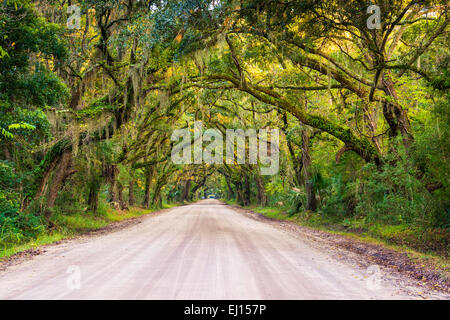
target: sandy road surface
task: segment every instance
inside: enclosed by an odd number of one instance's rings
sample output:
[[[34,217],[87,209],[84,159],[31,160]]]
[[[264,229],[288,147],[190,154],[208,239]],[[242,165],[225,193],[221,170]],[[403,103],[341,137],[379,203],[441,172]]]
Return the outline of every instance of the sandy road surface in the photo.
[[[46,248],[46,252],[32,259],[11,267],[0,273],[0,299],[390,299],[405,298],[395,284],[384,280],[377,286],[377,281],[368,283],[366,270],[356,268],[332,258],[330,254],[313,246],[306,240],[302,241],[266,223],[252,219],[235,211],[215,200],[205,200],[191,205],[179,207],[159,215],[146,218],[140,223],[112,233],[71,241]],[[77,270],[80,276],[78,281]]]

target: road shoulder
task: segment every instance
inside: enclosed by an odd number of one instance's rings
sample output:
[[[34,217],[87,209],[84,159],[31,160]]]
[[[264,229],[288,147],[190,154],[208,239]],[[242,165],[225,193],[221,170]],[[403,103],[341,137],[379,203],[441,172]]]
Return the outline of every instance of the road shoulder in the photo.
[[[374,265],[383,269],[384,273],[394,281],[405,287],[410,294],[416,294],[424,297],[434,297],[450,299],[450,283],[448,275],[448,270],[441,270],[432,265],[426,264],[422,261],[415,261],[411,259],[405,251],[397,250],[378,244],[370,243],[354,237],[336,234],[300,225],[290,221],[285,221],[267,217],[260,213],[232,204],[223,203],[228,207],[252,219],[267,223],[302,240],[306,240],[314,246],[326,250],[339,260],[366,269]]]

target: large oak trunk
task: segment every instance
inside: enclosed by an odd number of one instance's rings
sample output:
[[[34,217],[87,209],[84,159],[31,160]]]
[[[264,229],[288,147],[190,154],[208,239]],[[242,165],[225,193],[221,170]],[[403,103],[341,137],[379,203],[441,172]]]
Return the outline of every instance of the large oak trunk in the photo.
[[[255,179],[258,192],[257,196],[258,204],[262,206],[265,206],[267,202],[267,196],[266,196],[264,184],[261,177],[257,174],[256,173]]]
[[[52,213],[49,209],[53,208],[59,191],[61,188],[65,179],[75,172],[72,168],[72,152],[66,152],[62,154],[62,155],[58,163],[51,179],[51,183],[49,185],[46,201],[46,206],[45,215],[48,219]]]
[[[150,204],[150,195],[151,185],[151,181],[153,177],[154,168],[152,167],[148,167],[146,171],[145,184],[145,193],[143,205],[145,208],[149,208]]]

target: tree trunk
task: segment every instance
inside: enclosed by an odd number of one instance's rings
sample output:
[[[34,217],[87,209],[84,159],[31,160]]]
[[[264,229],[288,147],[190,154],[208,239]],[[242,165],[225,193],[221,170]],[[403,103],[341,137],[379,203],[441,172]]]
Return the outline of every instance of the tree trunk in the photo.
[[[149,208],[150,204],[150,197],[151,181],[153,177],[154,168],[152,167],[147,167],[146,171],[145,186],[145,193],[143,205],[145,208]]]
[[[301,156],[301,154],[298,158],[295,153],[294,147],[292,143],[288,137],[288,132],[287,134],[288,127],[287,112],[283,113],[283,125],[282,129],[286,138],[289,153],[291,157],[292,165],[293,163],[293,168],[295,172],[294,181],[298,187],[302,186],[304,183],[302,176],[302,165],[303,167]],[[305,98],[305,100],[305,105],[307,102]]]
[[[227,200],[231,200],[233,198],[234,194],[234,192],[231,186],[231,184],[228,178],[226,176],[225,179],[228,189],[227,198]],[[206,191],[205,193],[205,198],[206,196]]]
[[[129,196],[128,203],[129,201],[129,206],[134,206],[135,204],[135,196],[134,192],[135,178],[133,173],[132,172],[131,180],[129,186]]]
[[[407,149],[408,149],[413,139],[410,122],[407,113],[407,111],[397,104],[386,101],[383,104],[383,114],[389,126],[390,130],[390,135],[393,137],[397,136],[399,133],[402,135],[404,144]],[[394,100],[397,101],[398,98],[395,90],[393,82],[389,74],[385,73],[383,75],[383,91],[390,97]]]
[[[182,195],[181,201],[187,201],[189,200],[189,196],[191,181],[190,179],[189,179],[185,181],[185,183]]]
[[[51,210],[48,209],[53,208],[56,198],[61,187],[65,179],[76,171],[71,170],[72,162],[72,152],[65,152],[62,156],[57,166],[52,178],[51,184],[49,184],[49,190],[47,196],[45,216],[47,218],[49,218],[51,214]]]
[[[161,182],[158,182],[155,188],[155,190],[152,199],[152,205],[153,207],[158,206],[156,207],[161,208],[162,206],[162,199],[160,194],[161,190],[161,189],[163,185]]]
[[[264,184],[261,178],[257,173],[255,179],[256,183],[258,192],[257,198],[258,196],[258,204],[262,206],[265,206],[267,202],[267,197],[265,191]]]
[[[39,186],[35,195],[36,200],[45,194],[48,187],[48,181],[52,172],[57,164],[58,163],[58,159],[54,159],[51,163],[46,169],[45,171],[42,175]]]
[[[7,145],[3,145],[4,157],[4,159],[8,161],[12,161],[12,158]]]
[[[317,208],[316,199],[313,187],[311,173],[311,161],[309,147],[309,134],[305,128],[302,132],[302,153],[303,169],[305,185],[305,189],[307,196],[307,210],[316,211]]]
[[[248,175],[245,175],[244,184],[244,197],[243,201],[245,206],[247,206],[250,204],[251,196],[250,184]]]
[[[117,185],[118,197],[119,205],[121,210],[128,210],[128,207],[125,201],[124,202],[123,193],[123,185],[118,180]]]
[[[97,213],[99,196],[100,184],[96,178],[92,178],[89,188],[88,203],[88,208],[93,214]]]
[[[302,171],[303,163],[301,157],[296,157],[294,149],[292,143],[289,141],[287,141],[288,149],[291,156],[292,161],[295,174],[294,180],[298,187],[302,186],[304,183],[302,175]]]
[[[243,191],[242,193],[241,184],[242,183],[238,182],[236,184],[235,182],[236,188],[236,202],[240,205],[244,206],[245,205],[244,200]]]
[[[117,207],[119,203],[117,195],[117,179],[118,169],[116,165],[111,165],[105,164],[104,167],[103,172],[104,170],[104,175],[109,185],[109,199],[113,206],[117,208]]]

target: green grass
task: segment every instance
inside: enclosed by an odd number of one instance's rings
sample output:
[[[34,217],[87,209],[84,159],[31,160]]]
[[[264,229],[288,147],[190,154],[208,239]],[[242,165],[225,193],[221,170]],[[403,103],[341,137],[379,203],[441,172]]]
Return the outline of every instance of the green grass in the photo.
[[[67,216],[58,216],[53,219],[53,221],[57,226],[57,227],[62,229],[66,232],[80,233],[98,229],[102,228],[108,225],[110,222],[108,219],[102,216],[96,216],[89,213],[85,214],[78,214]]]
[[[9,244],[4,246],[0,251],[0,261],[2,258],[6,258],[15,254],[21,252],[40,246],[49,244],[54,243],[63,239],[68,238],[68,235],[58,232],[51,232],[53,233],[39,235],[36,239],[26,242],[22,244]]]
[[[292,220],[285,214],[283,209],[279,207],[253,207],[252,210],[270,218],[284,220]]]
[[[55,226],[53,231],[41,234],[35,239],[20,244],[14,243],[6,243],[0,244],[0,260],[11,256],[17,253],[41,246],[54,243],[64,239],[70,239],[87,232],[94,231],[105,227],[112,223],[134,218],[159,210],[160,209],[145,209],[134,207],[126,211],[117,211],[106,206],[99,209],[99,214],[93,214],[89,212],[67,215],[57,214],[52,217],[52,222]],[[169,204],[163,203],[163,209],[171,208],[177,206],[177,204]]]

